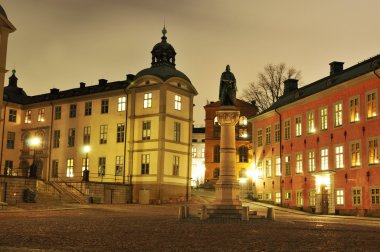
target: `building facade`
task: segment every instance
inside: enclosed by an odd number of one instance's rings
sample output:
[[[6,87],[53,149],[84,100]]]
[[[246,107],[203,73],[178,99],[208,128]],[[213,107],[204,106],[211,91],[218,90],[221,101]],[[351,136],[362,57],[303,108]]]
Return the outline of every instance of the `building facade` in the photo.
[[[237,162],[236,169],[236,176],[241,179],[241,181],[245,182],[247,177],[247,172],[250,167],[250,163],[252,159],[251,134],[251,123],[249,123],[247,118],[251,117],[257,113],[257,107],[253,104],[237,99],[235,108],[240,111],[240,119],[235,129]],[[211,102],[204,107],[206,116],[205,123],[205,165],[206,169],[205,178],[207,182],[215,183],[219,176],[220,162],[220,126],[217,121],[216,112],[221,108],[219,100],[218,102]]]
[[[161,41],[153,47],[151,66],[134,75],[128,74],[125,80],[110,82],[102,78],[97,85],[91,85],[81,82],[78,87],[62,91],[53,87],[47,94],[28,96],[20,86],[14,70],[9,79],[9,84],[4,89],[2,116],[3,116],[1,153],[0,172],[3,177],[25,177],[32,176],[45,181],[68,182],[79,182],[83,180],[83,172],[89,169],[89,181],[99,183],[114,183],[127,185],[132,188],[130,198],[133,202],[139,202],[140,191],[148,192],[149,201],[188,200],[190,187],[193,110],[193,98],[197,93],[189,78],[175,68],[175,49],[167,42],[166,31],[164,27]],[[30,169],[33,163],[37,169]],[[2,41],[1,47],[6,48]]]
[[[192,185],[193,187],[197,187],[205,182],[205,127],[193,127],[192,134],[192,173],[191,177],[192,181]]]
[[[380,167],[379,160],[380,120],[379,116],[380,56],[376,56],[344,70],[342,62],[331,62],[330,67],[330,75],[306,86],[298,88],[297,80],[289,80],[285,81],[284,95],[269,108],[250,120],[253,125],[253,156],[252,171],[254,183],[254,194],[257,199],[324,214],[347,214],[380,215]]]

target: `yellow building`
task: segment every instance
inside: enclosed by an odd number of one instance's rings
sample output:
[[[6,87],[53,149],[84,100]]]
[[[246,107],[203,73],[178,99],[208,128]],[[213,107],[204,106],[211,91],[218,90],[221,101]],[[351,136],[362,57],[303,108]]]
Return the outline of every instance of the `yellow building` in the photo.
[[[110,82],[100,78],[98,85],[87,85],[81,82],[78,87],[62,91],[53,87],[47,94],[28,96],[19,86],[15,70],[9,80],[9,84],[4,89],[4,97],[2,115],[5,119],[1,130],[4,135],[1,146],[1,163],[0,172],[3,177],[33,177],[49,183],[72,183],[83,194],[88,196],[92,195],[90,183],[105,183],[120,184],[133,189],[125,201],[139,202],[139,193],[152,202],[176,200],[186,200],[189,196],[191,169],[191,133],[193,118],[193,97],[198,93],[187,76],[175,68],[175,49],[167,42],[166,31],[164,27],[161,42],[155,45],[152,51],[152,60],[151,67],[143,70],[135,75],[129,74],[125,80]],[[15,29],[6,21],[2,26],[9,25],[8,30],[1,28],[0,70],[5,73],[5,66],[6,40],[2,38]],[[83,188],[83,173],[89,169],[89,182]],[[3,13],[1,21],[5,21]]]

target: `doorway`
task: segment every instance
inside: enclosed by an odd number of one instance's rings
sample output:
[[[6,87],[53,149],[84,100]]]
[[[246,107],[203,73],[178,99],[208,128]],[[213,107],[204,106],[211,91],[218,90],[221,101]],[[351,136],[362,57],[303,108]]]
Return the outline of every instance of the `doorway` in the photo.
[[[327,186],[321,186],[322,202],[321,201],[322,207],[322,214],[328,214],[328,191],[326,187]]]

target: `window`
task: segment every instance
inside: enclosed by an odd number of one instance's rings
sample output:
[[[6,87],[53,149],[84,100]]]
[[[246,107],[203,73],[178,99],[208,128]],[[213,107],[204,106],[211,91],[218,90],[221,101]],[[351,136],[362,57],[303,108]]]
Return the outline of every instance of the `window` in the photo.
[[[285,200],[291,200],[292,196],[292,195],[291,191],[286,191],[285,194]]]
[[[368,141],[369,163],[370,164],[378,164],[379,162],[379,152],[378,139],[371,139]]]
[[[315,206],[315,190],[310,190],[309,193],[309,206]]]
[[[15,132],[12,132],[8,131],[7,134],[7,149],[14,149],[15,145]]]
[[[376,92],[373,92],[366,95],[367,99],[367,118],[372,118],[377,116],[377,101]]]
[[[296,194],[296,204],[298,207],[302,207],[303,205],[303,192],[301,191],[297,191]]]
[[[90,101],[86,102],[85,103],[85,114],[83,115],[88,116],[92,114],[92,102]]]
[[[279,192],[275,192],[275,202],[276,204],[280,204],[281,202],[281,193]]]
[[[144,96],[144,102],[143,107],[146,108],[151,108],[152,106],[152,93],[145,93]]]
[[[151,121],[143,121],[142,134],[142,140],[150,140],[151,134]]]
[[[219,124],[218,121],[217,117],[215,117],[214,120],[213,134],[214,138],[219,138],[220,136],[220,131],[221,129]]]
[[[301,136],[302,134],[302,116],[297,116],[295,119],[295,124],[296,136]]]
[[[272,164],[271,159],[266,159],[265,162],[265,167],[266,177],[268,178],[272,177]]]
[[[115,167],[115,175],[118,176],[122,176],[123,174],[124,160],[124,156],[116,156]]]
[[[342,126],[343,124],[343,103],[341,102],[334,104],[334,126],[337,127]]]
[[[257,143],[258,147],[262,146],[263,144],[262,133],[262,129],[259,129],[257,133]]]
[[[82,177],[83,175],[83,171],[85,171],[87,167],[88,170],[89,168],[89,159],[88,157],[86,158],[82,158]]]
[[[302,153],[297,153],[296,156],[296,173],[299,174],[303,172],[303,160]]]
[[[74,177],[74,159],[67,159],[66,177]]]
[[[281,138],[280,131],[281,133],[280,128],[280,124],[278,123],[276,124],[275,125],[275,141],[276,143],[280,142],[280,136]]]
[[[101,114],[106,114],[108,113],[109,105],[109,100],[107,99],[102,99],[101,102]]]
[[[68,138],[68,147],[73,147],[75,144],[75,128],[71,128],[69,129]]]
[[[204,158],[205,156],[205,148],[202,148],[201,151],[201,158]]]
[[[271,143],[271,128],[270,126],[266,128],[266,145],[270,145]]]
[[[316,130],[315,129],[315,123],[314,112],[308,112],[307,115],[307,133],[312,134],[313,132],[314,134]]]
[[[38,116],[37,121],[40,122],[44,122],[45,120],[45,108],[40,108],[42,109],[38,109]]]
[[[244,163],[248,162],[248,148],[246,146],[243,146],[239,147],[239,162],[243,162]]]
[[[100,125],[100,144],[106,144],[107,142],[107,141],[108,125]]]
[[[277,176],[281,176],[281,158],[277,156],[276,158],[275,156],[275,175]]]
[[[248,136],[248,129],[246,128],[239,128],[239,138],[247,138]]]
[[[182,107],[182,105],[181,96],[177,95],[175,95],[175,99],[174,106],[175,110],[179,110],[180,111]]]
[[[173,161],[173,176],[178,176],[179,174],[179,163],[180,157],[178,156],[174,156]]]
[[[77,105],[75,104],[70,104],[69,113],[69,118],[74,118],[76,117]]]
[[[57,178],[58,176],[58,160],[52,160],[52,176],[53,178]]]
[[[220,169],[219,168],[215,168],[213,172],[213,178],[218,178],[220,174]]]
[[[195,158],[196,158],[197,154],[197,148],[196,147],[192,147],[192,157]]]
[[[62,112],[61,106],[55,106],[54,111],[54,119],[56,120],[60,120],[61,118],[61,110]]]
[[[263,178],[263,162],[260,160],[257,165],[258,177],[259,178]]]
[[[350,144],[351,146],[351,167],[357,167],[361,165],[360,150],[360,142],[354,142]]]
[[[16,122],[17,116],[17,110],[11,109],[9,111],[9,116],[8,121],[11,122]]]
[[[5,160],[5,166],[4,175],[7,176],[13,176],[13,161],[11,160]]]
[[[361,199],[361,188],[352,188],[352,204],[355,205],[361,205],[362,200]]]
[[[124,123],[118,123],[117,126],[117,137],[116,142],[119,143],[124,142],[125,128],[125,127]]]
[[[320,130],[327,130],[328,128],[328,112],[327,107],[325,107],[320,109]]]
[[[344,190],[342,189],[337,189],[336,192],[336,204],[339,205],[344,205]]]
[[[272,196],[270,192],[267,192],[266,195],[266,200],[270,201],[272,198]]]
[[[314,172],[316,168],[315,155],[315,151],[309,151],[308,154],[308,171],[310,172]]]
[[[284,140],[289,140],[291,136],[290,125],[290,120],[286,120],[284,123]]]
[[[142,154],[142,161],[141,170],[141,174],[149,174],[150,157],[150,154]]]
[[[106,172],[106,157],[99,157],[98,162],[98,174],[99,178],[101,176],[105,176]]]
[[[60,144],[60,130],[54,130],[53,137],[53,148],[59,148]]]
[[[215,163],[219,163],[220,161],[220,147],[219,145],[215,145],[214,148],[214,161]]]
[[[242,126],[247,126],[248,124],[247,117],[243,116],[242,115],[239,119],[239,125]]]
[[[91,127],[89,126],[85,127],[84,126],[83,135],[83,144],[90,144],[91,131]]]
[[[323,170],[327,170],[329,169],[328,160],[328,148],[322,148],[321,151],[321,168],[322,172]]]
[[[118,97],[118,104],[117,111],[120,112],[125,111],[126,109],[126,97],[124,96],[122,97]],[[107,112],[108,110],[108,104],[107,106]]]
[[[344,168],[344,160],[343,145],[337,145],[339,146],[335,146],[335,168],[338,169]]]
[[[371,206],[376,206],[380,205],[380,188],[372,188],[370,189],[371,197]]]
[[[285,176],[290,176],[291,174],[291,165],[290,163],[291,159],[290,161],[290,156],[285,156]]]
[[[350,100],[349,104],[350,114],[350,123],[357,122],[360,120],[360,116],[359,114],[360,112],[359,97],[355,97],[351,99]]]
[[[181,128],[181,123],[177,122],[174,122],[174,141],[176,142],[180,142]]]
[[[25,122],[24,120],[25,124],[30,124],[31,122],[32,111],[31,110],[27,110],[25,113]]]
[[[258,193],[258,200],[263,200],[263,194],[262,193]]]

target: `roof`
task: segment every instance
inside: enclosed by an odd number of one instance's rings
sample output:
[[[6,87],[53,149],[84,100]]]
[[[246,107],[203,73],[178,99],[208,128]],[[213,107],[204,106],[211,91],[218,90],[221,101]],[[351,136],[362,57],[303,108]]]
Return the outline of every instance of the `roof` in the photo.
[[[236,99],[236,105],[237,107],[242,106],[252,106],[252,107],[256,108],[256,105],[253,104],[240,99]],[[220,106],[220,101],[212,102],[211,100],[211,102],[204,106],[204,108],[215,107],[220,107],[221,105]]]
[[[197,128],[194,127],[192,131],[192,133],[205,133],[205,127],[201,127]]]
[[[7,15],[5,11],[1,5],[0,6],[0,15],[2,15],[7,18]]]
[[[333,87],[365,74],[380,68],[380,54],[355,65],[340,72],[323,78],[308,85],[302,87],[287,94],[282,96],[273,104],[267,109],[263,111],[257,115],[260,115],[281,107],[315,94]]]
[[[165,64],[161,64],[163,65],[154,66],[144,69],[137,73],[135,79],[139,78],[146,75],[152,75],[158,77],[164,81],[168,80],[169,78],[176,77],[182,78],[191,83],[190,79],[183,73],[172,66]]]

